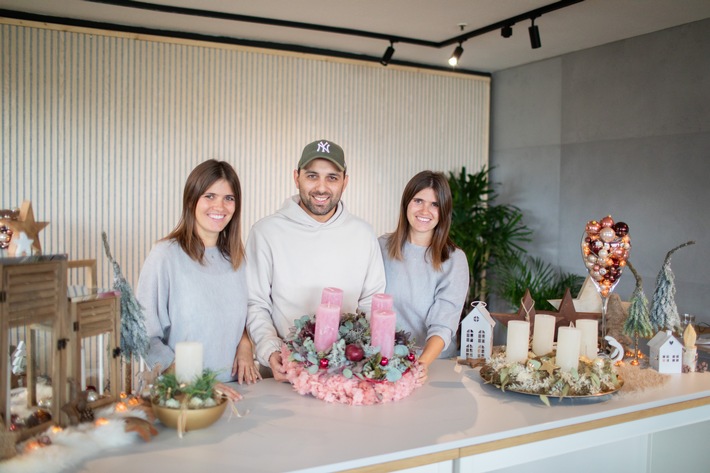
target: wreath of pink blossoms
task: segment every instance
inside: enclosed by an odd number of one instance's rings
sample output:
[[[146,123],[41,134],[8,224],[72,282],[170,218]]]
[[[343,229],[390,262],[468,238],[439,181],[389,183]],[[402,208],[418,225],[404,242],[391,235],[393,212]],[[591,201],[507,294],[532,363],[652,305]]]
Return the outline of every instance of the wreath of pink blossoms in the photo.
[[[370,325],[364,314],[343,314],[340,321],[339,338],[328,350],[317,352],[314,345],[315,316],[304,316],[296,320],[290,336],[286,338],[282,347],[282,357],[288,380],[300,395],[310,395],[327,402],[334,402],[352,405],[368,405],[398,401],[406,397],[422,384],[419,378],[419,369],[413,343],[405,331],[396,331],[394,355],[389,359],[381,356],[379,348],[370,346]]]

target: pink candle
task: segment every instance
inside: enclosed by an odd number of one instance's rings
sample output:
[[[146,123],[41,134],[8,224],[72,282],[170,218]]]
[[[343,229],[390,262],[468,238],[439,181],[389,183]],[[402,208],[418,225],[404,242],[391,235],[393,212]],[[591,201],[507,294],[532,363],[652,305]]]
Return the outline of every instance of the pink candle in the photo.
[[[339,307],[342,307],[343,296],[343,292],[341,289],[333,287],[325,287],[322,292],[322,297],[321,304],[327,304]]]
[[[329,349],[338,338],[339,325],[340,319],[340,307],[335,305],[321,304],[318,308],[316,314],[314,343],[317,351],[324,351]]]
[[[393,298],[391,295],[383,293],[379,293],[372,296],[371,310],[371,314],[378,310],[393,310]]]
[[[394,350],[394,340],[396,321],[396,315],[394,311],[390,310],[377,310],[372,312],[371,317],[371,345],[374,347],[380,347],[380,352],[383,357],[391,358]]]

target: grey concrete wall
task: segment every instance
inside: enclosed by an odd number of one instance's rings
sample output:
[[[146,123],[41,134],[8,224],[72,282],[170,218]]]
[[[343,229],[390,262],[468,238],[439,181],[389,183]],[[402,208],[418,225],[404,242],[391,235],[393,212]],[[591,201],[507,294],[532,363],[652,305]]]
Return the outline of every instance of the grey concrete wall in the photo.
[[[536,232],[528,252],[568,271],[586,275],[580,254],[580,241],[586,221],[610,215],[629,224],[632,241],[631,260],[643,276],[645,293],[651,299],[665,254],[674,246],[691,239],[697,243],[674,254],[672,264],[677,289],[676,300],[680,313],[689,312],[710,323],[710,93],[710,19],[495,73],[492,82],[491,164],[493,180],[499,183],[500,201],[515,204],[524,210],[526,224]],[[634,277],[626,271],[616,291],[627,301],[634,286]]]

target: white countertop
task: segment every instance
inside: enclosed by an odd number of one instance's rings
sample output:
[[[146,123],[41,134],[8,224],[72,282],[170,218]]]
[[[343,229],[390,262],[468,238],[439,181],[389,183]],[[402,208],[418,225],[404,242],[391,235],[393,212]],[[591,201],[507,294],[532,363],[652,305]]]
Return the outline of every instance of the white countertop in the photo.
[[[230,470],[256,472],[329,472],[354,468],[440,452],[458,453],[457,449],[604,419],[616,424],[615,417],[632,413],[651,412],[656,408],[710,397],[710,373],[675,374],[663,388],[632,394],[618,393],[605,397],[605,401],[579,399],[551,400],[551,408],[544,405],[537,396],[503,392],[482,382],[477,370],[456,364],[454,360],[439,360],[430,367],[429,382],[401,402],[371,406],[351,406],[332,404],[297,394],[289,384],[276,383],[271,378],[254,385],[236,387],[245,397],[237,406],[246,416],[229,418],[229,411],[214,425],[206,429],[189,432],[180,440],[174,430],[159,427],[161,433],[148,443],[137,443],[128,448],[102,452],[101,458],[87,460],[79,470],[85,472],[170,471],[174,473],[201,471],[213,473]]]

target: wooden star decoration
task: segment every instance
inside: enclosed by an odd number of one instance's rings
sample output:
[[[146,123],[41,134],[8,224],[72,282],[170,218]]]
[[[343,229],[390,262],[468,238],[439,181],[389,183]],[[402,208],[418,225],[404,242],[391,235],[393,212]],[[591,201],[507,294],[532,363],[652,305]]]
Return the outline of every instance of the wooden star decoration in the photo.
[[[32,254],[41,254],[41,246],[38,235],[50,222],[35,222],[31,201],[24,201],[20,207],[19,216],[16,218],[2,218],[0,221],[10,229],[13,233],[13,237],[10,243],[7,251],[9,256],[22,256],[22,253],[26,251],[26,244],[30,241]],[[19,239],[19,248],[22,252],[18,253],[18,241]],[[21,237],[24,232],[25,237]]]
[[[536,312],[534,308],[535,302],[532,298],[529,289],[526,289],[525,293],[521,301],[521,306],[517,314],[523,320],[528,321],[532,321]]]
[[[567,326],[571,323],[576,323],[577,320],[582,319],[597,319],[602,315],[599,313],[590,313],[578,312],[575,307],[573,299],[569,287],[565,293],[561,301],[558,312],[554,315],[558,316],[558,321],[562,321],[558,325],[563,326]]]
[[[18,257],[23,256],[31,256],[33,252],[32,247],[33,240],[28,238],[27,234],[23,231],[19,232],[19,237],[12,239],[15,246],[14,252],[14,256]]]
[[[573,299],[575,310],[581,313],[601,313],[601,298],[590,276],[587,276],[584,281],[580,290],[576,298]],[[561,299],[552,299],[547,301],[554,307],[558,309],[561,303]],[[628,310],[629,302],[622,302],[622,304],[626,310]]]
[[[558,368],[555,364],[550,361],[550,359],[546,359],[542,361],[540,369],[542,371],[547,371],[550,376],[552,376],[554,372],[555,369]]]
[[[124,420],[125,424],[124,428],[125,432],[136,432],[144,441],[149,442],[152,438],[154,436],[158,434],[158,430],[152,425],[152,423],[141,418],[135,417],[126,417]]]

